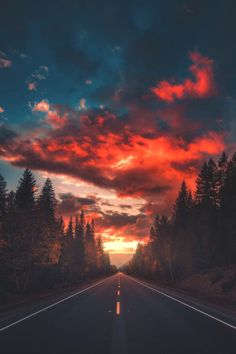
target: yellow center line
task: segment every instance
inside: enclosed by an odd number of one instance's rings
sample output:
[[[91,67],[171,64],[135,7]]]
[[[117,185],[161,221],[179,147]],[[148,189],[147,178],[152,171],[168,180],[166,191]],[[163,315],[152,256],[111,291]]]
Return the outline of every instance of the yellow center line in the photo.
[[[120,303],[119,300],[116,304],[116,315],[120,315]]]

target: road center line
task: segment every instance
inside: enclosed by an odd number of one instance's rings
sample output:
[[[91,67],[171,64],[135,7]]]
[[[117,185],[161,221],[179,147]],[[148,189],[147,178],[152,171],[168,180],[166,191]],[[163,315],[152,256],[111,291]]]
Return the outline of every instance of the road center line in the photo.
[[[117,301],[116,306],[116,315],[120,315],[120,303],[121,302]]]
[[[177,299],[176,298],[165,293],[150,286],[146,285],[146,284],[139,281],[134,278],[127,275],[127,277],[134,281],[135,282],[151,290],[160,294],[177,302],[180,303],[185,306],[202,314],[210,318],[235,330],[236,330],[236,326],[235,326],[220,319],[203,311],[188,304],[187,303]]]
[[[23,321],[34,316],[51,308],[63,302],[76,296],[93,288],[103,283],[109,279],[111,278],[109,277],[88,287],[77,292],[58,301],[37,311],[18,320],[12,323],[1,328],[0,327],[0,332],[1,332]]]
[[[120,296],[120,290],[117,291],[117,296]]]

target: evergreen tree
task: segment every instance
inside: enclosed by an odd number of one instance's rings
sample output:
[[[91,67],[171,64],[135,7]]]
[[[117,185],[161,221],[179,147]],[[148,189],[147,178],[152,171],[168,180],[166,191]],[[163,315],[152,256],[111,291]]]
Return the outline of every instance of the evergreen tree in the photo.
[[[19,182],[18,187],[16,191],[16,205],[19,210],[24,210],[27,212],[32,212],[35,208],[35,200],[36,186],[36,182],[35,178],[32,173],[29,169],[26,169],[23,174]]]
[[[196,202],[195,225],[196,225],[195,230],[196,235],[195,236],[198,240],[199,249],[198,254],[200,268],[201,267],[205,268],[208,267],[215,262],[218,257],[217,252],[217,245],[219,241],[218,232],[217,190],[218,171],[215,163],[211,158],[207,164],[205,162],[197,179],[196,194]]]
[[[26,169],[23,174],[20,180],[17,188],[15,197],[16,213],[16,227],[18,239],[17,240],[17,253],[15,256],[15,273],[18,278],[17,283],[19,284],[19,288],[23,288],[25,291],[29,288],[31,274],[33,267],[33,259],[36,241],[36,225],[35,202],[36,186],[36,182],[35,178],[30,170]]]
[[[4,247],[5,232],[6,224],[6,206],[7,194],[6,183],[3,177],[3,176],[0,175],[0,258],[1,256],[1,248]]]
[[[97,263],[96,243],[95,242],[95,228],[94,221],[92,220],[90,225],[89,221],[86,225],[85,242],[86,257],[87,269],[87,270],[90,275],[94,275],[96,273]]]
[[[191,260],[192,258],[192,248],[193,236],[190,230],[190,215],[192,211],[192,207],[193,205],[191,193],[188,189],[185,181],[183,181],[178,195],[176,201],[174,205],[173,220],[173,229],[174,231],[173,236],[172,247],[172,251],[174,266],[174,270],[173,270],[177,277],[182,277],[191,272],[193,265]]]
[[[39,197],[38,204],[40,212],[43,218],[45,223],[54,228],[56,220],[55,219],[55,214],[56,206],[57,204],[54,190],[52,182],[48,177],[45,182]]]
[[[187,220],[189,213],[189,212],[191,205],[191,194],[188,190],[185,181],[183,181],[181,187],[180,191],[176,200],[174,207],[174,221],[177,227],[185,227],[188,220]]]
[[[196,189],[195,199],[197,204],[208,205],[216,206],[217,204],[217,187],[218,173],[215,162],[211,159],[210,159],[208,163],[204,163],[200,173],[197,179],[196,184],[197,184]]]
[[[236,152],[232,157],[227,166],[227,168],[224,183],[222,187],[221,194],[221,206],[220,210],[222,233],[222,244],[224,256],[222,261],[229,264],[235,262],[236,256]]]
[[[1,174],[0,175],[0,223],[2,222],[6,212],[6,208],[7,192],[6,184],[5,180]],[[0,231],[1,233],[1,228]]]
[[[77,275],[77,278],[81,278],[84,276],[85,260],[85,254],[84,235],[84,216],[82,211],[81,215],[79,220],[78,215],[76,215],[75,220],[75,259]]]

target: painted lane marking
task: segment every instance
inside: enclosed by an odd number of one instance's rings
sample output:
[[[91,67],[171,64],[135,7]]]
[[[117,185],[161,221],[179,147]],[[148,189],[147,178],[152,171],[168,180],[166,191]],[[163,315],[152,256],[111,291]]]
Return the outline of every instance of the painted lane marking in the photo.
[[[117,291],[117,296],[120,296],[120,290]]]
[[[1,328],[0,327],[0,332],[1,332],[21,322],[47,310],[63,302],[72,298],[97,286],[103,283],[109,279],[110,279],[110,277],[105,279],[104,280],[94,284],[73,294],[54,303],[37,311],[18,320],[12,323]]]
[[[236,326],[235,326],[220,319],[203,311],[188,304],[182,301],[177,299],[174,297],[167,294],[152,287],[147,285],[144,283],[140,282],[133,278],[129,276],[126,277],[128,277],[135,282],[147,288],[160,294],[177,302],[180,303],[185,306],[202,314],[210,318],[235,330],[236,330]]]
[[[120,315],[120,303],[121,302],[117,301],[116,306],[116,315]]]

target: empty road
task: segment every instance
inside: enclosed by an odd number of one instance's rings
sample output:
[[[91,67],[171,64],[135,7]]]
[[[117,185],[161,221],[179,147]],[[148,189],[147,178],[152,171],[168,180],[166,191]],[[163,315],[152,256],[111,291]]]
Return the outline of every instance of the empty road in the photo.
[[[15,316],[1,321],[0,332],[0,350],[2,354],[22,353],[27,354],[108,354],[202,354],[236,354],[236,319],[217,314],[213,310],[207,309],[159,289],[153,286],[119,273],[100,281],[80,288],[72,294],[37,307],[33,310],[16,311]]]

